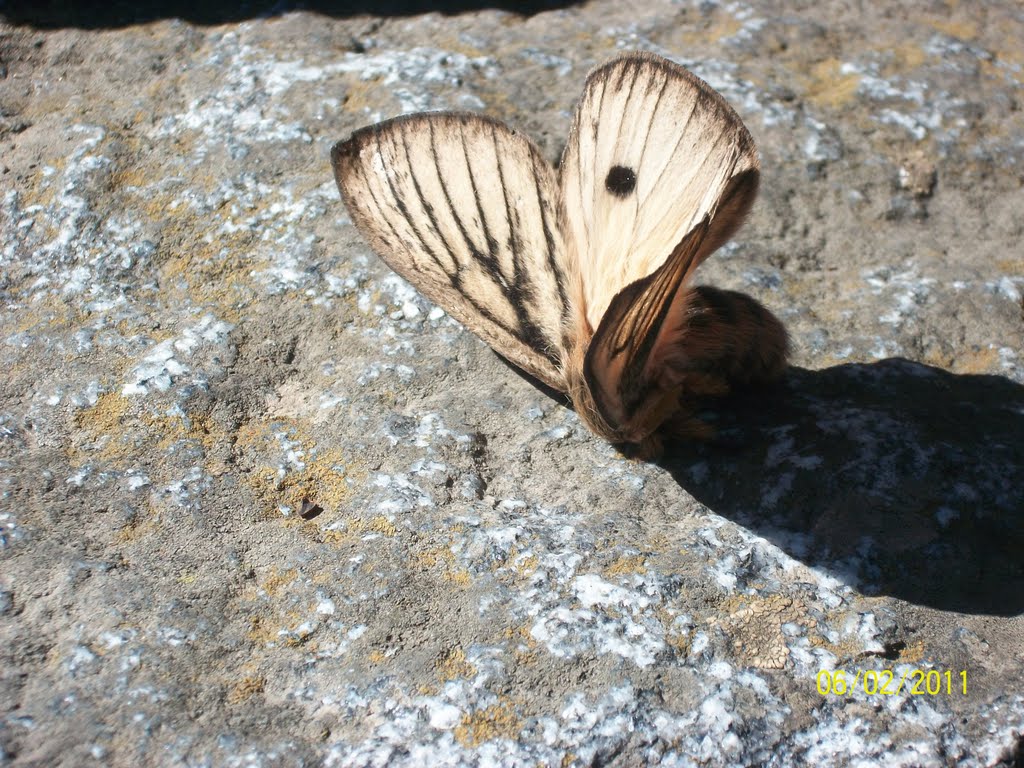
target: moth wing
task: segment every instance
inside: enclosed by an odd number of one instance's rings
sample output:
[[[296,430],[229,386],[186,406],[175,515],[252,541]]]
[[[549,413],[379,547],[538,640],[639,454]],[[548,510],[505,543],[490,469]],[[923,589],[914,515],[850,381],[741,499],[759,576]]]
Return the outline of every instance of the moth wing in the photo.
[[[624,432],[635,430],[641,438],[654,430],[665,414],[647,413],[646,409],[657,406],[657,401],[650,398],[652,388],[663,383],[659,378],[663,372],[666,347],[679,329],[680,322],[685,322],[687,293],[680,288],[709,231],[709,217],[705,216],[687,235],[664,264],[653,274],[634,282],[615,295],[592,339],[584,361],[584,375],[596,406],[603,419]]]
[[[709,85],[679,65],[648,53],[628,53],[596,69],[587,78],[561,164],[561,215],[568,249],[579,259],[587,321],[596,329],[614,296],[625,287],[654,273],[677,251],[686,236],[706,217],[710,220],[703,239],[692,252],[684,271],[684,280],[698,264],[732,235],[752,205],[758,187],[759,167],[753,139],[733,109]]]
[[[396,118],[358,131],[332,148],[332,165],[341,194],[354,222],[381,258],[396,272],[513,363],[555,389],[564,391],[562,327],[570,268],[556,220],[557,184],[554,171],[528,139],[497,121],[474,115],[457,113],[427,113]]]

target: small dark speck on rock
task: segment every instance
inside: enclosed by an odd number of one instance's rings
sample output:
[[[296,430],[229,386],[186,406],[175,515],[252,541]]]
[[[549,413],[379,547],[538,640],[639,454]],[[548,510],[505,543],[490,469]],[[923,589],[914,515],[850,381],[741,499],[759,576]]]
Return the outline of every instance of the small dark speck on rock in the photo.
[[[304,520],[311,520],[320,515],[323,511],[323,507],[308,499],[303,499],[299,513]]]

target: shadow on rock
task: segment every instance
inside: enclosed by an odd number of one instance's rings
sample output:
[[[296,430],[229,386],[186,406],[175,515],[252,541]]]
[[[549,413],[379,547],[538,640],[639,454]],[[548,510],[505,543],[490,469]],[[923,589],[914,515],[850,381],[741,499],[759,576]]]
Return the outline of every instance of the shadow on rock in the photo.
[[[784,384],[768,397],[735,397],[715,417],[721,439],[710,445],[679,445],[661,462],[682,487],[710,509],[773,541],[796,559],[835,571],[866,594],[882,594],[942,610],[1014,616],[1024,612],[1024,387],[999,376],[959,375],[897,358],[871,364],[848,364],[820,371],[793,369]]]
[[[258,18],[275,17],[291,11],[302,10],[337,18],[345,18],[362,15],[383,16],[409,16],[435,12],[448,15],[491,9],[508,11],[523,16],[531,16],[544,11],[568,7],[577,3],[555,0],[527,0],[521,3],[505,0],[392,0],[339,2],[335,0],[308,0],[304,2],[281,2],[277,0],[259,0],[244,2],[203,2],[199,0],[150,0],[146,2],[129,2],[122,0],[111,2],[76,2],[72,0],[43,0],[39,2],[11,3],[8,7],[0,8],[0,18],[11,24],[47,28],[75,27],[91,29],[120,27],[163,19],[179,18],[198,25],[216,25]]]

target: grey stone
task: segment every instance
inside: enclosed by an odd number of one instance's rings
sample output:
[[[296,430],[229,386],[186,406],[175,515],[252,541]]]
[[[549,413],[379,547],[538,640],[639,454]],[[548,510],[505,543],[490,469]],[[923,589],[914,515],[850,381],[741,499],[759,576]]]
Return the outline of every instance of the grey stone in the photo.
[[[120,18],[11,8],[0,38],[0,763],[27,765],[1017,765],[1021,761],[1024,582],[1024,258],[1021,253],[1024,150],[1024,16],[1012,0],[975,5],[661,2],[597,2],[522,15],[477,6],[416,15],[273,10],[250,17],[212,5],[192,22],[140,5],[137,25]],[[738,238],[699,269],[699,281],[753,294],[788,323],[795,366],[779,387],[708,406],[716,441],[675,446],[658,465],[633,462],[590,435],[564,403],[538,389],[379,262],[347,219],[329,170],[329,147],[358,127],[403,112],[428,109],[478,110],[518,126],[556,162],[587,70],[623,49],[652,50],[680,61],[721,91],[748,124],[762,153],[762,196]]]

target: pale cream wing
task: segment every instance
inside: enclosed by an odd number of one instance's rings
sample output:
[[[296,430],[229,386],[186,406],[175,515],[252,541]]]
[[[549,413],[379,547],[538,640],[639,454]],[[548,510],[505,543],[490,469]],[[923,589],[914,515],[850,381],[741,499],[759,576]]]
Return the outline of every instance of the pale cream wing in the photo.
[[[458,113],[427,113],[397,118],[359,130],[332,149],[332,163],[341,194],[355,224],[389,266],[511,362],[552,387],[565,392],[563,326],[567,304],[566,291],[573,274],[557,224],[557,183],[554,171],[527,138],[496,121],[480,116]]]
[[[717,92],[683,67],[651,54],[631,52],[595,69],[588,77],[561,163],[561,220],[569,251],[579,259],[587,320],[595,330],[616,292],[658,270],[683,242],[688,233],[707,216],[710,226],[683,273],[685,279],[699,262],[728,239],[742,221],[757,194],[758,164],[754,142],[741,120]]]

